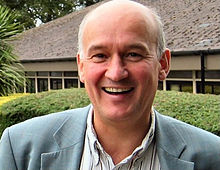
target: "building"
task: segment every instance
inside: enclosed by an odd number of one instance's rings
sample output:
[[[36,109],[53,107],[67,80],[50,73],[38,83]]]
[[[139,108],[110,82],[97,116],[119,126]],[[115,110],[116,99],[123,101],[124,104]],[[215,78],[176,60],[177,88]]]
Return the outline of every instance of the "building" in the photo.
[[[159,89],[168,90],[174,90],[198,93],[207,93],[220,94],[220,17],[219,13],[220,5],[219,0],[189,0],[185,1],[167,0],[135,0],[144,4],[149,5],[157,10],[164,23],[164,28],[166,35],[167,47],[171,49],[172,53],[171,71],[168,77],[165,81],[159,83]],[[54,89],[60,89],[74,87],[83,87],[78,78],[76,59],[77,47],[77,37],[78,27],[84,15],[99,4],[97,4],[70,14],[45,24],[39,27],[28,30],[19,35],[17,40],[13,42],[15,52],[18,56],[26,71],[26,75],[30,80],[28,84],[24,89],[24,92],[39,92]]]

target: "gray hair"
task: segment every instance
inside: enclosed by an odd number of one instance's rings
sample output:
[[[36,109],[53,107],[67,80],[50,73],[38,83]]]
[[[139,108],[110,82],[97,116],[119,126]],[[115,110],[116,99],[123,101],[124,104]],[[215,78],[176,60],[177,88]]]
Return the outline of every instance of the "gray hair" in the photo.
[[[78,39],[78,54],[80,54],[80,58],[83,58],[84,57],[83,50],[83,41],[82,43],[83,36],[83,32],[89,16],[90,16],[90,14],[95,10],[90,11],[87,15],[86,13],[86,15],[83,19],[80,25],[79,24]]]
[[[149,9],[149,10],[152,14],[154,18],[158,28],[157,46],[157,58],[160,59],[164,52],[166,48],[165,38],[165,34],[163,30],[163,24],[160,17],[157,13],[155,9],[148,7],[144,6]],[[83,33],[84,29],[89,17],[93,12],[96,9],[94,9],[88,13],[83,19],[79,27],[78,36],[78,54],[80,54],[80,58],[82,58],[84,57],[83,50],[83,43],[82,41],[83,37]]]
[[[164,52],[166,48],[166,45],[165,34],[163,30],[163,25],[162,21],[160,17],[157,13],[156,10],[152,9],[154,8],[149,8],[152,13],[153,16],[156,22],[158,29],[157,45],[157,55],[158,59],[160,59]]]

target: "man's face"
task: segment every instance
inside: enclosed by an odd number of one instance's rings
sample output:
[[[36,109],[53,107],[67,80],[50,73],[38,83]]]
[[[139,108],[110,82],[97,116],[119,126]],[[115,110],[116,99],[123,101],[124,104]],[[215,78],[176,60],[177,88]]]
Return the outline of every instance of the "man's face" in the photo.
[[[119,14],[115,13],[111,13],[111,16],[105,15],[98,19],[91,19],[86,25],[83,36],[83,44],[84,58],[82,59],[78,58],[78,62],[80,77],[81,81],[85,83],[85,87],[92,103],[94,107],[95,119],[110,121],[136,120],[145,120],[147,115],[149,115],[154,97],[156,92],[159,74],[161,67],[156,55],[157,48],[156,43],[156,33],[154,21],[149,16],[149,20],[142,16],[137,14],[122,14],[127,12],[120,12]]]

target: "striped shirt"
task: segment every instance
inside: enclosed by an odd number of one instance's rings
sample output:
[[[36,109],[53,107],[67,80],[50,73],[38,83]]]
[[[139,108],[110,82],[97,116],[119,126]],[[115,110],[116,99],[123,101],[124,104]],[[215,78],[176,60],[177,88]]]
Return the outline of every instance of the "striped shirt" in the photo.
[[[154,138],[155,126],[155,115],[153,110],[152,108],[152,112],[151,116],[152,118],[151,125],[149,131],[146,135],[142,142],[142,144],[133,151],[134,152],[116,165],[114,164],[112,159],[110,155],[107,153],[105,151],[99,142],[95,131],[93,127],[92,120],[93,110],[91,106],[88,117],[87,122],[87,127],[85,139],[85,143],[82,158],[80,169],[81,170],[159,170],[160,168],[159,161],[156,150],[156,146]]]

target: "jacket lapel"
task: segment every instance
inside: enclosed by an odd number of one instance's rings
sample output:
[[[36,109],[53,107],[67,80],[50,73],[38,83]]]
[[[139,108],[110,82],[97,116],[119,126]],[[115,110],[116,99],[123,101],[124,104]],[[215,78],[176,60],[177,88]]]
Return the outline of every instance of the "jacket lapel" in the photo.
[[[86,123],[87,117],[90,107],[90,106],[85,107],[87,108],[78,109],[73,111],[69,111],[72,113],[69,113],[71,116],[67,118],[64,122],[58,129],[55,133],[54,135],[54,139],[58,146],[59,146],[59,150],[54,152],[41,154],[41,170],[52,170],[57,169],[74,170],[78,170],[80,166],[80,162],[82,154],[84,143],[84,138],[86,127]]]
[[[187,148],[186,142],[184,140],[175,127],[174,122],[170,121],[167,117],[163,116],[156,112],[156,138],[157,150],[161,168],[161,170],[193,170],[194,168],[194,163],[189,161],[181,160],[181,156],[183,153]]]

